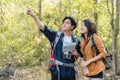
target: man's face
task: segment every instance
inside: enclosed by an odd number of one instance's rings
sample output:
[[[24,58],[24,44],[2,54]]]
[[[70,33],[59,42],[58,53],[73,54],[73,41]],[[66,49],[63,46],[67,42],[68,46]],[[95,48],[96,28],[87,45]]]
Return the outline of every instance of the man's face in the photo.
[[[62,31],[70,31],[75,27],[73,26],[72,26],[70,21],[71,20],[68,19],[64,20],[64,21],[62,25]]]

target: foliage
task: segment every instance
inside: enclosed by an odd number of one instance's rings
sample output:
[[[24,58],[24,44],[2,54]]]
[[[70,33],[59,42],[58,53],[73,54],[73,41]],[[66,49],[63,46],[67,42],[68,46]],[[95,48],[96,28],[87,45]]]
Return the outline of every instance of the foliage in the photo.
[[[47,60],[48,62],[49,50],[50,46],[49,42],[45,36],[39,31],[31,17],[29,17],[26,13],[27,6],[28,6],[34,11],[36,16],[39,17],[39,0],[4,0],[0,1],[0,24],[0,50],[0,67],[4,65],[6,63],[13,62],[17,63],[18,66],[32,66],[41,65],[47,62],[45,61]],[[62,23],[62,18],[63,20],[64,16],[71,16],[75,18],[78,24],[78,26],[73,33],[79,37],[80,37],[79,27],[80,27],[82,20],[86,18],[90,18],[93,22],[94,20],[94,16],[95,8],[96,8],[98,15],[98,32],[105,44],[111,51],[112,49],[112,28],[110,24],[110,20],[111,18],[108,12],[108,11],[105,0],[100,0],[96,7],[94,4],[94,0],[42,0],[42,19],[43,23],[47,25],[52,29],[59,31],[60,31]],[[110,4],[110,0],[108,0],[109,2],[109,6]],[[120,37],[119,35],[118,39],[118,41]],[[111,7],[109,7],[110,9],[111,11]],[[118,43],[119,45],[120,43],[120,42]],[[120,48],[120,47],[118,44],[119,48]]]

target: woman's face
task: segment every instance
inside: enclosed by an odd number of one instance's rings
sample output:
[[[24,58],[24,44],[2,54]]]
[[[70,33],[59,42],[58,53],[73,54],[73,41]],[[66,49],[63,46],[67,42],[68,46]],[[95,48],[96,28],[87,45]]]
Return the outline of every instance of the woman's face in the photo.
[[[87,34],[88,32],[88,30],[83,21],[80,27],[80,32],[83,34]]]

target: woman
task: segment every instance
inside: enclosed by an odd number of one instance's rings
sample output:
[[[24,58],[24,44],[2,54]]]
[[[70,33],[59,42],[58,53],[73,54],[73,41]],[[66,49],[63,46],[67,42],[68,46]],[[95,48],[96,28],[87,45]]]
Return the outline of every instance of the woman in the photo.
[[[82,73],[84,76],[84,80],[102,80],[103,76],[103,71],[105,70],[105,66],[102,60],[102,58],[105,58],[107,53],[106,52],[105,48],[100,38],[97,34],[97,28],[94,23],[89,20],[90,19],[85,19],[85,21],[84,19],[80,28],[81,33],[81,37],[80,42],[81,42],[79,46],[80,46],[80,50],[83,56],[81,59],[81,57],[77,58],[81,61]],[[96,51],[92,44],[93,44],[91,38],[93,35],[94,41],[95,43],[99,52],[100,52],[99,55],[96,55]],[[85,71],[84,71],[87,66],[88,72],[87,74]],[[81,60],[83,59],[84,61]]]

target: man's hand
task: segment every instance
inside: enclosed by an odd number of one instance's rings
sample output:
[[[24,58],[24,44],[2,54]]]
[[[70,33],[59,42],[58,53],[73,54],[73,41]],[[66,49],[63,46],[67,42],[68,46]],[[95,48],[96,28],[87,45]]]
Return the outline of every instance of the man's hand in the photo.
[[[28,9],[26,13],[32,17],[40,30],[44,31],[44,25],[34,14],[32,10],[28,7]]]
[[[84,59],[79,56],[77,60],[79,64],[81,61],[82,60]]]
[[[72,55],[77,56],[79,56],[79,54],[76,49],[73,49],[72,51]]]
[[[31,16],[34,17],[34,14],[32,10],[28,7],[28,9],[26,13]]]

